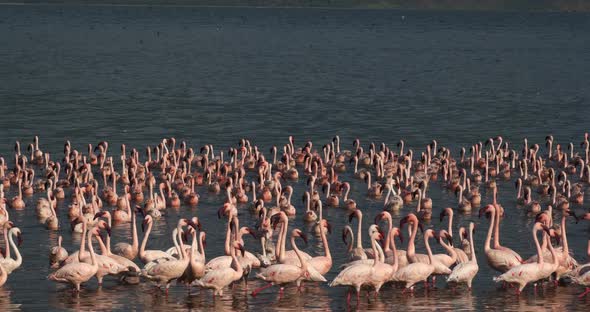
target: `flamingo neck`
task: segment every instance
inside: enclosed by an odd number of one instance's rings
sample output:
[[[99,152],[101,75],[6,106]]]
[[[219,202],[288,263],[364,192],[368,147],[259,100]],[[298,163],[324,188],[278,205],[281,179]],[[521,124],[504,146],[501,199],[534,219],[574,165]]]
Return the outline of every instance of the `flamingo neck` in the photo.
[[[457,254],[454,248],[449,245],[441,239],[440,242],[440,243],[447,252],[453,261],[453,263],[456,262],[457,258]]]
[[[392,232],[391,235],[391,240],[390,238],[391,243],[391,246],[393,254],[393,262],[392,266],[393,268],[393,272],[395,272],[398,270],[399,266],[397,252],[397,250],[395,242],[395,237]]]
[[[392,230],[392,222],[391,218],[387,218],[387,229],[388,229],[384,247],[384,251],[389,251],[390,249],[391,238]]]
[[[500,212],[496,204],[494,204],[495,213],[494,232],[494,249],[497,249],[501,247],[500,242],[499,231],[500,233]]]
[[[350,190],[350,185],[347,184],[346,189],[346,191],[344,197],[344,201],[347,201],[348,199],[349,194]]]
[[[332,258],[328,242],[324,228],[320,220],[320,233],[325,253],[325,256],[331,260]]]
[[[537,263],[541,266],[544,262],[541,247],[540,245],[536,233],[537,235],[537,230],[534,226],[532,233],[533,233],[533,237],[535,244],[537,252],[538,259]]]
[[[148,227],[144,235],[139,252],[140,258],[143,258],[145,254],[145,250],[149,236],[150,233],[152,228],[153,223],[149,221],[148,226]]]
[[[97,240],[99,244],[101,250],[101,254],[104,256],[109,256],[110,253],[103,241],[101,237],[99,236],[97,236]]]
[[[226,235],[225,242],[224,251],[227,256],[231,255],[231,246],[230,248],[231,241],[230,243],[231,237],[231,220],[229,217],[228,220],[226,228]]]
[[[569,247],[567,239],[566,230],[566,218],[567,216],[565,212],[563,212],[563,214],[561,222],[561,226],[562,244],[563,250],[562,254],[566,256],[569,254]]]
[[[137,252],[138,244],[138,237],[136,221],[136,217],[135,212],[131,212],[132,226],[132,250],[133,248],[134,252]]]
[[[83,223],[82,236],[82,238],[80,243],[81,245],[78,254],[78,258],[79,262],[82,262],[82,255],[84,254],[85,250],[85,245],[87,233],[87,225],[85,219]]]
[[[199,236],[199,250],[201,254],[203,259],[206,259],[205,255],[204,240],[204,235],[202,231]],[[264,252],[264,247],[263,250]]]
[[[357,238],[356,243],[356,248],[363,248],[362,245],[362,213],[359,212],[357,215],[358,220],[358,224],[356,238]]]
[[[378,252],[376,240],[377,239],[371,238],[371,246],[374,256],[373,267],[375,267],[380,261],[380,255]]]
[[[407,253],[408,256],[413,257],[415,254],[415,240],[417,232],[418,226],[417,224],[414,224],[414,222],[412,222],[410,223],[412,227],[411,234],[410,238],[408,242]]]
[[[291,239],[290,239],[292,247],[298,258],[300,262],[301,266],[301,271],[304,272],[307,270],[307,262],[303,257],[300,251],[295,242],[295,237],[291,235]]]
[[[452,238],[453,234],[452,226],[453,222],[453,213],[451,209],[449,216],[448,214],[449,219],[448,224],[448,232],[451,236]]]
[[[484,245],[484,249],[485,251],[489,251],[491,249],[490,245],[492,233],[495,226],[495,209],[490,212],[491,214],[490,227],[489,225],[488,231]]]
[[[9,241],[10,241],[8,235],[8,230],[5,226],[3,230],[4,242],[5,240],[6,255],[5,257],[6,259],[10,259],[10,252],[11,247]]]
[[[88,234],[87,233],[88,246],[90,254],[91,260],[91,265],[94,267],[98,267],[95,257],[94,249],[92,243],[92,235]],[[80,253],[79,256],[80,258]]]
[[[471,255],[470,261],[472,261],[477,264],[477,259],[475,253],[474,243],[473,238],[473,227],[470,227],[470,231],[469,235],[470,245]]]
[[[428,235],[425,235],[424,238],[425,245],[427,252],[429,260],[429,262],[432,266],[433,262],[433,256],[429,243]]]
[[[22,265],[22,257],[18,248],[14,242],[13,238],[14,234],[13,233],[9,233],[10,246],[14,249],[14,252],[16,256],[16,259],[15,259],[18,266],[20,266],[21,263]]]

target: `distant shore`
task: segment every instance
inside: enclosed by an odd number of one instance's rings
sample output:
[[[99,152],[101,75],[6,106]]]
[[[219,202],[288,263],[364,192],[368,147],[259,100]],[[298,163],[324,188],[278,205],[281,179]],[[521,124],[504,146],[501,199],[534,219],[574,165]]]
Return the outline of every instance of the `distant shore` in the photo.
[[[590,1],[580,0],[458,0],[370,0],[366,1],[354,0],[224,0],[106,0],[48,0],[36,1],[26,0],[24,1],[14,1],[0,2],[3,5],[55,5],[59,4],[68,5],[117,6],[192,6],[215,7],[248,7],[271,8],[323,8],[346,9],[398,9],[421,10],[466,10],[489,11],[518,11],[581,12],[590,12]]]

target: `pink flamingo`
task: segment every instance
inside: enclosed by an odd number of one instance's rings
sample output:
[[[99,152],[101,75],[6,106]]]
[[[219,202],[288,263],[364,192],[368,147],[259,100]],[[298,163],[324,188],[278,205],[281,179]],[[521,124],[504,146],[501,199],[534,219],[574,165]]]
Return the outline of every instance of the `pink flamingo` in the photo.
[[[545,262],[542,256],[542,251],[537,236],[537,232],[540,230],[546,230],[549,234],[549,230],[540,223],[536,222],[533,227],[532,233],[535,244],[537,250],[538,260],[536,263],[527,263],[516,266],[499,276],[494,278],[494,282],[504,282],[512,284],[517,284],[518,286],[515,293],[520,294],[525,286],[529,283],[537,281],[548,277],[556,270],[558,263],[553,247],[549,243],[549,248],[553,256],[554,263],[545,263]]]
[[[505,250],[492,248],[490,243],[493,230],[494,230],[496,214],[496,210],[493,205],[488,205],[480,209],[480,214],[485,213],[490,216],[490,224],[487,235],[484,245],[484,252],[487,259],[488,265],[497,271],[504,273],[512,268],[521,264],[521,259],[517,258],[513,253]]]
[[[240,279],[243,275],[243,269],[236,256],[235,250],[237,249],[243,252],[244,250],[242,245],[234,241],[230,252],[232,259],[230,267],[220,268],[208,271],[202,278],[196,281],[196,285],[205,288],[214,289],[214,298],[216,295],[223,296],[223,288]]]
[[[472,281],[478,272],[479,268],[475,254],[473,238],[473,233],[475,226],[473,222],[470,222],[469,227],[469,237],[471,253],[470,254],[471,256],[468,261],[462,262],[457,265],[450,274],[447,279],[447,283],[451,285],[455,285],[461,283],[466,283],[470,291],[472,287]]]
[[[86,263],[81,261],[79,257],[79,262],[69,263],[48,276],[48,279],[58,282],[71,284],[75,287],[75,291],[79,292],[81,283],[87,282],[89,280],[98,272],[98,264],[96,260],[94,250],[92,244],[92,237],[99,234],[97,226],[88,231],[92,233],[87,234],[87,242],[90,253],[91,263]],[[84,246],[86,240],[82,239],[80,249]],[[84,232],[86,232],[86,222],[84,222]],[[78,252],[78,256],[82,255]]]
[[[250,295],[255,296],[261,291],[274,285],[281,285],[280,290],[280,296],[282,296],[284,288],[282,285],[293,282],[297,283],[298,291],[301,291],[301,282],[305,279],[310,279],[312,278],[307,261],[301,253],[295,242],[295,238],[300,237],[307,243],[307,239],[304,233],[298,229],[294,229],[291,234],[291,244],[294,251],[299,260],[300,265],[288,264],[283,263],[275,264],[261,270],[256,276],[261,279],[270,283],[257,289],[255,289]],[[322,276],[321,281],[327,281]]]

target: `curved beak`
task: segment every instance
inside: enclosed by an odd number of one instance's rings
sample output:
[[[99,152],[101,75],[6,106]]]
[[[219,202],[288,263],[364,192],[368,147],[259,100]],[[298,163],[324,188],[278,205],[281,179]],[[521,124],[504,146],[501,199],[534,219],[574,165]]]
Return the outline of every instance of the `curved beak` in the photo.
[[[147,223],[147,219],[146,221],[145,218],[141,225],[142,231],[143,232],[145,232],[145,227]]]
[[[245,254],[245,251],[244,246],[240,243],[236,244],[238,245],[238,248],[240,251],[243,258]]]
[[[70,224],[71,230],[73,231],[76,225],[79,223],[77,219],[75,219],[71,221]]]
[[[405,217],[401,219],[399,224],[399,228],[402,229],[404,225],[408,222],[409,218],[407,215],[406,217]]]
[[[217,213],[218,219],[222,219],[221,218],[225,213],[225,208],[227,207],[223,206],[222,207],[218,209]]]
[[[108,236],[111,236],[111,228],[107,223],[105,226],[106,233],[107,231]]]
[[[93,219],[96,220],[98,218],[102,217],[104,214],[104,212],[99,212],[95,214]]]
[[[380,213],[376,215],[374,220],[374,224],[378,224],[381,219],[383,218],[384,214],[382,211],[381,213]]]
[[[276,214],[271,217],[271,223],[273,227],[273,230],[276,230],[276,228],[280,220],[280,218],[278,214]]]
[[[23,242],[23,238],[21,233],[19,231],[19,233],[17,237],[17,245],[20,247],[21,246]]]
[[[307,235],[304,233],[300,233],[300,236],[305,243],[307,247],[308,242]]]
[[[486,211],[486,207],[483,207],[479,209],[478,218],[481,218],[482,214]]]
[[[330,223],[326,222],[327,226],[327,230],[330,235],[332,232],[332,227]]]
[[[348,221],[350,224],[355,216],[355,212],[353,212],[349,214],[348,219]]]

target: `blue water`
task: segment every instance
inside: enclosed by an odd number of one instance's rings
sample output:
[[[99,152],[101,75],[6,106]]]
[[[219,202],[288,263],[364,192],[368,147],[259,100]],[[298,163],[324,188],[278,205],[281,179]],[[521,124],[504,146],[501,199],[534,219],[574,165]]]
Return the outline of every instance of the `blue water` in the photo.
[[[173,136],[197,148],[211,142],[219,150],[237,144],[241,137],[249,138],[265,152],[274,144],[281,146],[289,135],[294,135],[298,146],[311,139],[319,148],[338,133],[347,150],[355,137],[365,146],[372,141],[394,144],[401,139],[421,151],[434,138],[458,156],[459,148],[500,134],[519,151],[524,137],[541,145],[547,133],[564,145],[571,141],[579,147],[590,111],[588,82],[590,78],[590,15],[569,13],[504,13],[374,10],[278,9],[30,5],[26,6],[1,5],[0,10],[0,103],[2,111],[0,154],[10,161],[15,139],[27,144],[38,133],[42,149],[60,160],[66,138],[78,149],[85,150],[85,144],[108,140],[116,153],[121,142],[139,149],[143,156],[146,145],[155,146],[161,138]],[[137,286],[122,286],[111,280],[99,290],[93,280],[77,298],[67,288],[47,281],[47,248],[56,238],[34,219],[35,196],[26,200],[29,210],[10,214],[25,235],[23,267],[11,275],[0,296],[3,307],[19,309],[94,309],[98,310],[159,309],[343,309],[345,290],[310,284],[302,296],[289,289],[280,301],[275,290],[251,299],[240,285],[227,297],[212,302],[210,292],[188,294],[182,287],[173,288],[169,297],[154,296],[148,283]],[[578,286],[548,288],[536,295],[531,290],[519,298],[496,287],[490,278],[495,275],[482,258],[482,244],[487,221],[470,215],[456,218],[463,225],[472,220],[481,225],[476,237],[481,269],[471,294],[452,294],[440,281],[438,291],[403,297],[398,290],[387,287],[378,300],[363,301],[360,310],[492,309],[527,310],[544,307],[587,310],[588,301],[577,301]],[[221,254],[224,233],[214,231],[223,225],[214,215],[224,197],[207,195],[204,189],[197,189],[202,196],[199,208],[171,211],[158,224],[149,245],[154,248],[170,247],[169,234],[179,215],[199,215],[208,233],[208,259]],[[509,213],[502,230],[504,244],[527,256],[534,252],[530,237],[531,219],[516,207],[513,182],[500,182],[500,201]],[[345,211],[331,210],[325,213],[337,231],[330,238],[335,264],[327,279],[335,277],[345,251],[338,232],[346,222]],[[571,222],[568,237],[578,259],[583,262],[589,226]],[[383,204],[364,198],[363,184],[354,180],[352,196],[366,212],[367,225]],[[455,205],[455,197],[433,184],[430,195],[435,202],[434,215],[443,207]],[[76,244],[69,233],[66,220],[62,220],[66,247],[71,251]],[[128,225],[115,229],[114,242],[130,237]],[[304,185],[300,179],[293,198],[300,198]],[[319,251],[312,242],[306,249],[311,253]],[[252,217],[243,213],[243,222],[252,224]],[[340,178],[352,180],[350,170]],[[304,227],[300,217],[294,225]],[[431,225],[441,228],[437,219]]]

